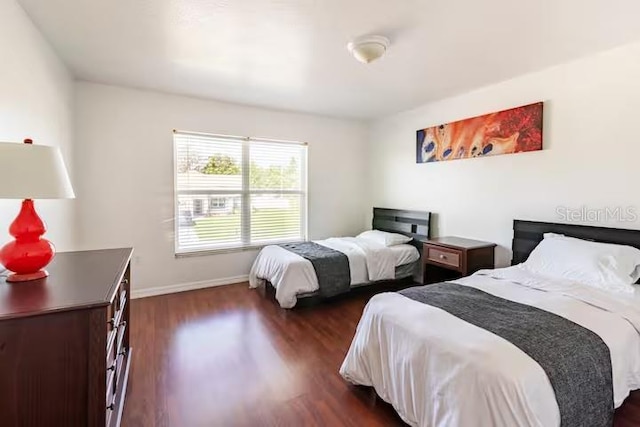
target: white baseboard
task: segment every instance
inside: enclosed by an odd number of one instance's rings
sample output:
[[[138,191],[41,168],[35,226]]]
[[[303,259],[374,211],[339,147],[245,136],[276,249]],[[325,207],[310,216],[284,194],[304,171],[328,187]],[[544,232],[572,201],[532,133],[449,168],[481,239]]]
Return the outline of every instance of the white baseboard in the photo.
[[[217,279],[184,283],[172,285],[161,286],[148,288],[136,289],[132,289],[132,298],[135,299],[167,294],[194,290],[212,287],[232,284],[246,282],[249,280],[248,275],[244,275],[238,276]]]

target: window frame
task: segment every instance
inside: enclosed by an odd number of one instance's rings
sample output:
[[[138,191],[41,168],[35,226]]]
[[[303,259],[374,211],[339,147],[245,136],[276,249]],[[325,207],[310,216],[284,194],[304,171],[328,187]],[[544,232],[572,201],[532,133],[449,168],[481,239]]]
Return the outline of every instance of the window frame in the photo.
[[[173,184],[174,224],[174,256],[177,258],[215,254],[256,250],[268,245],[306,241],[308,236],[308,144],[303,142],[255,137],[248,137],[178,130],[174,129],[172,134],[173,154]],[[179,243],[179,230],[180,226],[179,211],[179,196],[188,195],[190,191],[182,192],[178,191],[178,153],[176,135],[191,135],[236,141],[242,145],[242,190],[212,190],[208,192],[200,190],[191,190],[207,196],[207,208],[211,199],[233,195],[239,195],[241,199],[241,243],[207,247],[196,249],[180,250]],[[250,189],[250,147],[252,142],[277,144],[296,145],[304,147],[304,155],[300,167],[301,180],[300,190]],[[250,239],[251,235],[251,195],[267,194],[284,195],[291,194],[300,196],[300,226],[301,238],[264,241],[252,243]]]

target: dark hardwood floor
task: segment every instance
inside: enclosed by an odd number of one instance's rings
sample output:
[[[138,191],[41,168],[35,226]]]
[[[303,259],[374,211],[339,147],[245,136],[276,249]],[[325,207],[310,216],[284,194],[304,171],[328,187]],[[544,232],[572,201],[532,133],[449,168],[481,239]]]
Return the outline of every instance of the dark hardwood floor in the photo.
[[[405,426],[391,407],[375,397],[370,388],[349,386],[337,373],[348,347],[363,308],[370,295],[362,294],[314,307],[290,311],[282,310],[259,291],[250,291],[245,283],[184,293],[134,300],[131,307],[133,360],[122,427],[305,426]],[[615,427],[640,426],[640,393],[635,393],[616,413]]]

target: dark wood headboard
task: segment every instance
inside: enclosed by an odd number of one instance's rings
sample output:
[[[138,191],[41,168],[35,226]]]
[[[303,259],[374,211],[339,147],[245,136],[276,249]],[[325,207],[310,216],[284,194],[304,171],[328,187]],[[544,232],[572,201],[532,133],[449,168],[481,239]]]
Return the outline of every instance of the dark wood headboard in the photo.
[[[373,215],[372,228],[377,230],[403,234],[410,236],[414,239],[411,243],[420,250],[422,249],[422,242],[430,238],[430,222],[431,212],[419,211],[401,210],[381,208],[373,208]]]
[[[513,227],[513,231],[512,249],[513,253],[511,265],[515,265],[525,261],[533,250],[543,238],[544,233],[555,233],[582,239],[605,243],[621,244],[635,247],[640,249],[640,230],[622,229],[569,224],[564,224],[518,220],[514,220]]]

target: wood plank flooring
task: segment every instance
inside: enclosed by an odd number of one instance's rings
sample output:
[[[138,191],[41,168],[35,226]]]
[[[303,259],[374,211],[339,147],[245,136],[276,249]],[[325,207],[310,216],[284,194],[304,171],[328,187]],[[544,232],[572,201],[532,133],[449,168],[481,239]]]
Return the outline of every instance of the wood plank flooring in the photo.
[[[315,307],[289,311],[282,310],[259,291],[249,290],[246,283],[156,297],[134,300],[131,307],[133,359],[122,427],[308,426],[353,426],[382,427],[405,426],[391,407],[383,402],[369,388],[349,386],[337,373],[352,338],[362,310],[370,295],[363,294]],[[616,427],[640,426],[640,393],[634,393],[616,413]]]

